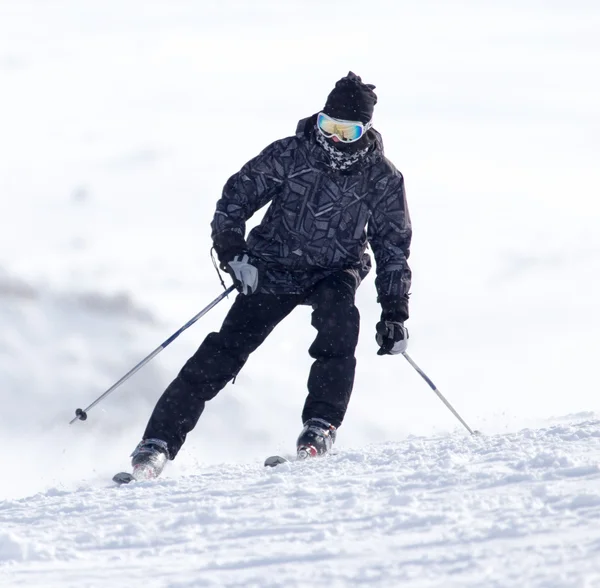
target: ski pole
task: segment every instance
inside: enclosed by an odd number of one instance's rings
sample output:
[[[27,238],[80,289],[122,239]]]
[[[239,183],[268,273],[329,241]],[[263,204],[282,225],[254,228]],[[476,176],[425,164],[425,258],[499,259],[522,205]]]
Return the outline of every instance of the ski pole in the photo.
[[[430,387],[446,406],[467,430],[472,435],[480,435],[480,431],[473,431],[462,418],[436,387],[429,377],[422,371],[406,352],[403,352],[402,355],[427,383]]]
[[[166,340],[150,354],[140,362],[85,409],[78,408],[75,412],[76,416],[71,420],[69,424],[73,424],[77,420],[85,421],[87,418],[87,412],[95,406],[149,362],[179,336],[185,330],[191,326],[207,313],[234,290],[236,286],[231,286],[220,295]]]

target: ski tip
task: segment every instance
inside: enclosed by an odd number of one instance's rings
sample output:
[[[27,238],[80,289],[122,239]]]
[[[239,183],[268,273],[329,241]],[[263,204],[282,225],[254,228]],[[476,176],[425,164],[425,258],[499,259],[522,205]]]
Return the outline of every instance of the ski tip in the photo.
[[[264,463],[265,468],[266,467],[275,467],[280,464],[287,463],[289,460],[281,456],[271,456],[266,459]]]
[[[131,473],[123,472],[119,472],[121,473],[118,473],[113,476],[112,481],[119,485],[128,484],[131,482],[135,481],[135,479]]]

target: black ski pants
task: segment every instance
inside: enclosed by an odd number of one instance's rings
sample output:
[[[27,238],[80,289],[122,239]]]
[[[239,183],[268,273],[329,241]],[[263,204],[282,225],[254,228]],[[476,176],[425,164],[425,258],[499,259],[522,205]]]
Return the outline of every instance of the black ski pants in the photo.
[[[156,438],[165,441],[168,445],[171,460],[175,457],[189,433],[195,426],[208,400],[214,398],[239,372],[252,352],[258,348],[278,323],[300,304],[310,304],[312,308],[312,325],[317,331],[317,335],[308,352],[314,360],[308,379],[308,393],[302,415],[303,422],[311,418],[321,418],[337,427],[341,425],[351,396],[356,362],[354,354],[359,332],[359,313],[354,303],[356,284],[353,276],[342,271],[323,279],[305,295],[284,295],[266,294],[238,295],[225,319],[219,332],[210,333],[193,356],[187,361],[174,381],[168,386],[155,407],[144,434],[144,439]]]

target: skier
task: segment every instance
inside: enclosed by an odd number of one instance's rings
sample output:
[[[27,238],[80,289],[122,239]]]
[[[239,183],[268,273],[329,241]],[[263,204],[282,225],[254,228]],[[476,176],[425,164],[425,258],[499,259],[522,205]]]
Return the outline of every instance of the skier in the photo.
[[[351,71],[331,91],[322,111],[299,122],[295,135],[273,142],[227,181],[211,224],[213,244],[223,270],[228,272],[239,292],[219,331],[210,333],[158,400],[142,439],[132,455],[133,476],[137,479],[158,477],[168,459],[173,460],[206,406],[242,368],[249,356],[298,304],[312,305],[312,322],[318,333],[308,352],[314,360],[308,379],[308,393],[302,413],[303,428],[296,443],[299,457],[322,455],[330,450],[347,409],[353,385],[359,329],[359,313],[354,303],[356,290],[372,264],[366,250],[369,243],[377,264],[376,287],[382,312],[375,331],[380,355],[405,352],[409,335],[403,324],[408,318],[408,302],[411,274],[407,261],[411,237],[411,226],[405,196],[403,175],[384,157],[381,135],[371,126],[376,97],[374,86],[365,83]],[[245,222],[259,209],[271,202],[261,223],[245,237]]]

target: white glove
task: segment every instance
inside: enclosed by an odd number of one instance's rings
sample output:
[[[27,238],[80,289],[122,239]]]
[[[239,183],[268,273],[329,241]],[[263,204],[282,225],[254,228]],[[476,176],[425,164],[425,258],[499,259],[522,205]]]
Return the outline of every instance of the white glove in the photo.
[[[257,291],[259,274],[257,267],[251,263],[249,256],[246,254],[235,256],[226,266],[228,272],[231,276],[235,286],[238,291],[245,295],[251,294]]]
[[[380,348],[376,354],[383,355],[389,354],[394,355],[404,353],[407,349],[409,335],[408,330],[404,327],[403,323],[390,321],[379,321],[376,327],[376,340]]]

